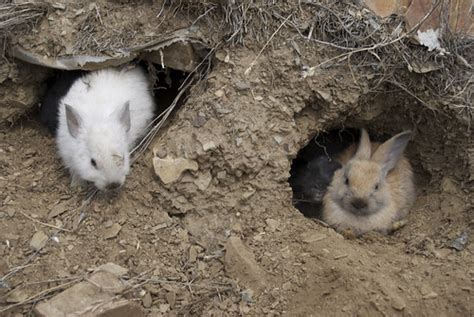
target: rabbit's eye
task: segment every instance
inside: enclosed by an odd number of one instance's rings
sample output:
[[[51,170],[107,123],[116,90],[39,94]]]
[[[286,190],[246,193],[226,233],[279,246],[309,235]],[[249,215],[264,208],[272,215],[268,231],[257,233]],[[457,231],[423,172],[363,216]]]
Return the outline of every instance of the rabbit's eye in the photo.
[[[379,188],[379,184],[377,183],[374,188],[376,190],[380,189]]]
[[[97,164],[95,160],[94,159],[90,159],[92,160],[90,161],[92,166],[95,168],[97,168]]]
[[[349,185],[349,181],[348,177],[345,177],[345,185]]]

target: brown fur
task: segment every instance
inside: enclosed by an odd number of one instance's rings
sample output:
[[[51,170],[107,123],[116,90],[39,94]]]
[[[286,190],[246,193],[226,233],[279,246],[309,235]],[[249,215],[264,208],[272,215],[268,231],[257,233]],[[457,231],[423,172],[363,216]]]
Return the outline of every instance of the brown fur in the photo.
[[[352,145],[339,156],[338,160],[344,167],[335,172],[332,182],[324,198],[323,220],[338,231],[351,230],[358,235],[368,231],[374,230],[386,233],[391,231],[394,223],[407,216],[409,210],[415,198],[412,169],[409,161],[399,152],[404,150],[410,134],[406,132],[399,134],[382,144],[370,142],[368,135],[364,129],[358,146]],[[356,200],[366,202],[368,206],[361,211],[350,204]],[[347,176],[348,186],[345,182]]]

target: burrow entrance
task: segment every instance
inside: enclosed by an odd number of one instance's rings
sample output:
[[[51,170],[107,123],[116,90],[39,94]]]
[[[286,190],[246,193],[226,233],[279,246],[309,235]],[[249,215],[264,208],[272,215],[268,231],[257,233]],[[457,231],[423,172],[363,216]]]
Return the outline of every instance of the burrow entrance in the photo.
[[[171,112],[175,113],[185,101],[189,93],[189,87],[185,86],[186,81],[189,81],[192,75],[188,72],[176,69],[165,67],[150,62],[142,61],[136,61],[133,63],[144,69],[148,77],[153,96],[156,104],[155,113],[155,117],[158,117],[166,111],[176,102]],[[88,72],[80,70],[53,70],[45,83],[44,93],[40,97],[40,106],[37,108],[39,119],[45,126],[55,126],[51,121],[52,117],[41,111],[41,103],[45,101],[45,98],[53,98],[58,94],[64,97],[75,80]],[[52,90],[56,90],[53,94],[48,93]],[[54,135],[54,130],[49,131]]]
[[[322,200],[334,171],[341,167],[333,158],[352,144],[358,144],[361,127],[368,131],[371,141],[384,142],[396,134],[406,130],[412,130],[412,137],[405,151],[414,171],[417,199],[410,212],[408,228],[417,228],[414,232],[403,231],[402,235],[415,236],[423,232],[429,236],[435,236],[439,227],[454,228],[460,232],[466,228],[465,217],[465,206],[459,202],[459,197],[463,197],[462,187],[466,179],[455,167],[465,153],[459,148],[459,144],[454,144],[451,140],[457,133],[462,139],[462,131],[450,128],[449,117],[438,114],[420,105],[409,96],[402,93],[393,94],[364,95],[354,111],[350,109],[326,124],[326,132],[316,132],[314,127],[318,127],[318,119],[325,114],[317,104],[322,102],[318,98],[310,101],[307,107],[297,114],[295,123],[300,124],[303,136],[306,132],[306,139],[296,157],[292,160],[289,181],[293,195],[293,204],[305,217],[320,218],[322,210]]]

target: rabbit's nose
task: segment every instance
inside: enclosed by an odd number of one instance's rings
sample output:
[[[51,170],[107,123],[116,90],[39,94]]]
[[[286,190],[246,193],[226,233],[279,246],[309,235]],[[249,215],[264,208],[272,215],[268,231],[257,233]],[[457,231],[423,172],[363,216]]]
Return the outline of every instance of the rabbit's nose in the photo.
[[[356,198],[351,201],[351,205],[356,209],[362,209],[366,207],[367,207],[367,203],[364,199]]]
[[[107,190],[112,190],[117,189],[122,186],[121,185],[121,184],[117,182],[112,182],[114,183],[109,183],[106,187]]]

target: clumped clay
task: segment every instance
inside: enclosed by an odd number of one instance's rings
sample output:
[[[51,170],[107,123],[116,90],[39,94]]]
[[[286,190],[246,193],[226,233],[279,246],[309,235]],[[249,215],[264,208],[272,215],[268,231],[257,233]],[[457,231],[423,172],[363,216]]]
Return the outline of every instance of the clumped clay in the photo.
[[[144,72],[140,67],[119,69],[111,68],[95,71],[82,76],[74,82],[65,96],[60,100],[58,108],[58,126],[56,136],[58,152],[64,164],[70,172],[73,186],[85,181],[91,182],[100,190],[114,189],[122,186],[130,169],[129,153],[139,137],[143,135],[147,126],[152,119],[155,107],[148,82]]]
[[[403,153],[411,137],[411,131],[406,131],[396,135],[382,144],[370,142],[369,136],[366,130],[362,130],[359,145],[350,147],[338,158],[343,167],[336,171],[323,201],[323,213],[322,217],[325,222],[339,231],[349,231],[356,235],[362,234],[369,231],[377,231],[387,234],[394,228],[394,224],[406,217],[415,199],[415,191],[412,168],[408,160],[404,157]]]

